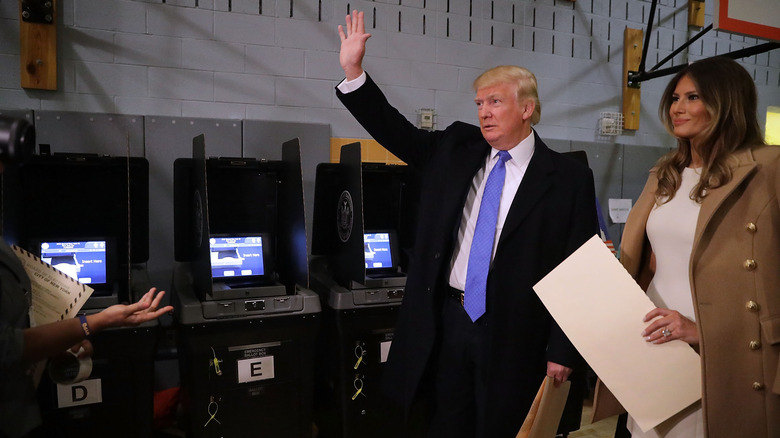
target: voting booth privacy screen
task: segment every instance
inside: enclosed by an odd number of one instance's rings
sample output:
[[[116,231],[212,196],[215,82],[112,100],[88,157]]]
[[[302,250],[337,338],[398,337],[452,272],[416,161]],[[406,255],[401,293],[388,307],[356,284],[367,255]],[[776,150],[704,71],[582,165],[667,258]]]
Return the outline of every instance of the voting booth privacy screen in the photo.
[[[409,263],[409,255],[413,246],[419,188],[419,177],[414,170],[407,166],[378,163],[364,163],[360,161],[359,143],[344,146],[341,154],[342,162],[318,164],[315,185],[314,220],[312,235],[312,254],[325,256],[331,261],[330,265],[337,281],[346,288],[352,282],[363,284],[373,278],[404,277]]]
[[[283,144],[282,161],[269,161],[248,157],[206,157],[204,135],[193,138],[193,157],[176,159],[174,166],[175,269],[173,291],[184,414],[181,424],[189,437],[224,437],[269,436],[277,438],[311,438],[312,397],[315,337],[319,324],[320,303],[315,293],[308,289],[308,266],[299,143],[296,139]]]
[[[130,301],[130,267],[135,264],[144,264],[148,259],[148,233],[149,229],[148,194],[148,162],[142,157],[110,157],[86,154],[56,154],[52,155],[34,155],[18,168],[10,168],[4,176],[4,193],[3,230],[5,239],[22,247],[95,290],[86,307],[95,308],[94,303],[105,303],[104,307],[120,301]],[[114,295],[114,300],[100,299]]]
[[[308,274],[306,237],[300,159],[297,141],[290,145],[290,156],[280,161],[268,161],[245,157],[205,158],[205,137],[199,136],[194,139],[193,158],[179,158],[174,164],[174,239],[176,260],[192,265],[194,293],[200,301],[213,301],[221,299],[246,298],[295,294],[296,285],[308,287]]]

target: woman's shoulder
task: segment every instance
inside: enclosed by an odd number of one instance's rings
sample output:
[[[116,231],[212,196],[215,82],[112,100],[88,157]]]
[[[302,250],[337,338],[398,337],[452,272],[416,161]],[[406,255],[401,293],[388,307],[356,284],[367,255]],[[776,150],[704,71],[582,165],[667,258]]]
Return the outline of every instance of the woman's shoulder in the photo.
[[[763,144],[764,145],[757,145],[750,148],[753,156],[756,162],[761,163],[768,163],[777,162],[780,157],[780,146]]]

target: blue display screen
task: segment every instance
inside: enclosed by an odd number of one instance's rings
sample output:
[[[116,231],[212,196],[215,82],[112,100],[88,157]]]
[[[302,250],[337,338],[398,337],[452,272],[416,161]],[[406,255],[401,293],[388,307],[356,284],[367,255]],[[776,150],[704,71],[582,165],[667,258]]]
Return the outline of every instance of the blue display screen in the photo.
[[[386,232],[377,232],[373,233],[364,233],[364,247],[365,269],[385,269],[394,267],[393,261],[395,256],[392,254],[391,245],[390,234]]]
[[[259,236],[253,236],[243,237],[210,237],[210,255],[212,274],[212,278],[236,278],[265,275],[265,268],[263,248],[263,238]]]
[[[107,284],[106,241],[90,241],[46,242],[41,242],[41,259],[62,272],[84,284]]]

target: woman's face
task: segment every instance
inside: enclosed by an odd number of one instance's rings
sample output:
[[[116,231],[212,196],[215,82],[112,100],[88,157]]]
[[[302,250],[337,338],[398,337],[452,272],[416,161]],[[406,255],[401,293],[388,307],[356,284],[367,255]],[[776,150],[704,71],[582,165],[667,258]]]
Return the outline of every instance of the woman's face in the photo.
[[[669,111],[671,120],[673,124],[673,131],[676,137],[688,139],[694,145],[703,135],[704,131],[709,127],[711,120],[710,116],[693,82],[687,74],[680,78],[673,92],[672,101]]]

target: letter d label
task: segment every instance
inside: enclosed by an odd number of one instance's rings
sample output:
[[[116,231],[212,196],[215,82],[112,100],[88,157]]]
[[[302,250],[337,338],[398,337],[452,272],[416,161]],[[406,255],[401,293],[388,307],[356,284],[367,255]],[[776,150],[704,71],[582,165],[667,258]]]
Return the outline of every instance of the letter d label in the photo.
[[[101,379],[89,379],[79,383],[70,385],[57,385],[57,394],[58,408],[63,408],[91,404],[102,403],[102,383]]]

